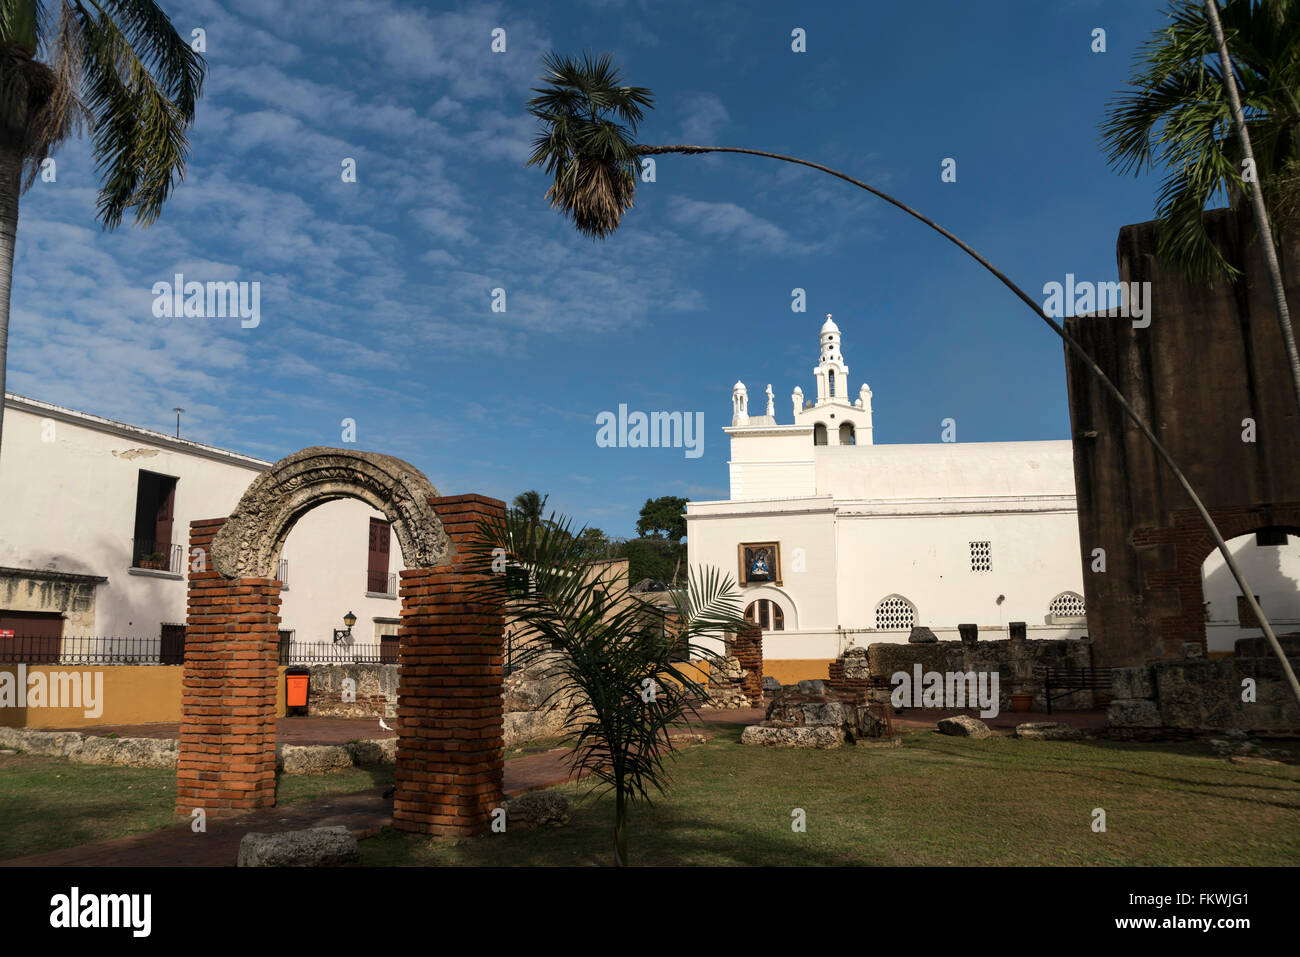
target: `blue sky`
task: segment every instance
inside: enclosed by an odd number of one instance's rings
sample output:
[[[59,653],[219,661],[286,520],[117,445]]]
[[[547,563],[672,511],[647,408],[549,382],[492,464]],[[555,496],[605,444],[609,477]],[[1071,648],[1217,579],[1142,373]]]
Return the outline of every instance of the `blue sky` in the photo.
[[[545,205],[545,175],[523,167],[535,127],[524,106],[545,50],[613,52],[630,83],[651,87],[658,101],[639,135],[643,143],[695,142],[785,151],[833,166],[888,190],[955,231],[1037,297],[1046,281],[1114,279],[1117,229],[1152,218],[1156,179],[1123,177],[1107,168],[1097,142],[1105,102],[1125,84],[1137,46],[1166,21],[1159,2],[708,3],[416,4],[389,0],[166,1],[178,30],[205,30],[209,71],[193,134],[189,173],[155,226],[103,233],[93,220],[97,177],[86,140],[57,153],[57,182],[35,184],[21,205],[9,358],[9,390],[167,432],[182,405],[184,436],[273,460],[307,445],[342,445],[342,419],[356,420],[356,447],[408,458],[444,493],[479,492],[507,499],[529,487],[550,494],[550,506],[611,534],[630,535],[646,497],[726,498],[731,383],[744,379],[755,412],[770,381],[784,423],[795,384],[812,393],[818,329],[829,311],[840,325],[853,396],[863,380],[872,386],[877,443],[937,442],[943,418],[955,418],[959,442],[1069,437],[1062,345],[1019,302],[958,250],[902,213],[826,175],[752,157],[662,157],[617,235],[599,244],[580,236]],[[598,448],[595,416],[618,408],[704,412],[704,455],[688,459],[681,449]],[[261,321],[154,317],[152,285],[179,273],[196,280],[261,282]],[[957,159],[957,182],[940,182],[943,158]],[[793,288],[807,290],[807,313],[791,312]],[[791,52],[792,29],[806,30],[807,53]],[[356,159],[357,183],[341,181],[343,158]],[[506,30],[506,53],[491,52],[493,28]],[[1106,30],[1106,53],[1090,52],[1095,27]],[[492,312],[492,289],[506,289],[506,312]]]

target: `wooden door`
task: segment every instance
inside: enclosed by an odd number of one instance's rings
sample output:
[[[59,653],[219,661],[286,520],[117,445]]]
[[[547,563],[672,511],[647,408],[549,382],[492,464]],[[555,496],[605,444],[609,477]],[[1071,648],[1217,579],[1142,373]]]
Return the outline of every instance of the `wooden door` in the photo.
[[[0,661],[8,663],[51,664],[59,662],[64,620],[61,614],[53,613],[10,611],[0,611]]]

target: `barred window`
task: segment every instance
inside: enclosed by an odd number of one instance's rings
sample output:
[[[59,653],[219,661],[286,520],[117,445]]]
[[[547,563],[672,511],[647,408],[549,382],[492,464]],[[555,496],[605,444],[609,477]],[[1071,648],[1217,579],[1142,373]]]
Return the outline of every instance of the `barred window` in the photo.
[[[991,571],[991,542],[987,541],[970,542],[970,563],[972,572],[984,572]]]
[[[884,599],[877,605],[875,615],[877,629],[886,630],[910,630],[915,622],[916,612],[914,606],[906,599],[900,596],[894,595]]]
[[[1064,618],[1085,618],[1085,609],[1083,597],[1076,593],[1068,591],[1060,594],[1053,599],[1049,606],[1049,613],[1055,617]]]

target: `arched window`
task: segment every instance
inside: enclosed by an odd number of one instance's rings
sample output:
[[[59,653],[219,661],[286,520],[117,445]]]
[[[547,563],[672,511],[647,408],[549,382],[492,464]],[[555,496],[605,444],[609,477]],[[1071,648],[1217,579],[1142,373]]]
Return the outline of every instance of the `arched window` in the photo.
[[[855,430],[852,423],[845,422],[840,425],[839,432],[839,445],[855,445]]]
[[[835,374],[834,370],[828,370],[828,381],[829,397],[834,399],[835,393]]]
[[[877,629],[884,630],[910,630],[915,624],[916,612],[915,607],[906,599],[900,596],[893,595],[884,599],[877,605],[875,615]]]
[[[745,611],[745,619],[759,625],[763,631],[784,631],[784,614],[781,608],[776,602],[766,599],[759,599],[749,604]]]
[[[824,446],[828,444],[827,435],[827,429],[825,425],[821,423],[817,423],[814,427],[814,446]]]
[[[1049,606],[1049,614],[1055,619],[1085,619],[1085,609],[1083,597],[1071,591],[1059,593],[1051,602]]]

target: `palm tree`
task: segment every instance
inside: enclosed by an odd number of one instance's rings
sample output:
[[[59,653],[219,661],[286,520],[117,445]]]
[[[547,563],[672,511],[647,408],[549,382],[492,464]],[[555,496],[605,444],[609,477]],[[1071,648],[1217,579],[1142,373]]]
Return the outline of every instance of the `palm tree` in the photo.
[[[824,165],[788,155],[746,148],[693,145],[644,145],[633,141],[646,109],[653,105],[653,94],[646,88],[621,85],[621,75],[608,55],[576,59],[551,52],[544,59],[543,87],[533,89],[538,95],[528,100],[529,111],[543,123],[527,166],[544,165],[554,180],[546,196],[583,234],[599,240],[616,230],[625,212],[633,206],[636,158],[651,155],[725,153],[752,155],[816,169],[873,194],[935,230],[982,265],[1059,336],[1135,424],[1189,497],[1266,636],[1296,697],[1300,702],[1300,682],[1220,531],[1188,479],[1150,428],[1087,351],[1025,291],[957,236],[898,199],[862,181]],[[612,191],[601,185],[614,180],[630,188]]]
[[[11,283],[20,194],[34,182],[44,161],[66,139],[88,125],[102,178],[96,217],[106,229],[116,229],[127,210],[133,210],[136,223],[147,226],[156,220],[175,183],[183,176],[188,150],[187,136],[204,76],[204,60],[176,32],[165,13],[151,0],[0,0],[0,425],[2,429]]]
[[[550,495],[542,496],[535,490],[528,490],[517,495],[513,501],[513,507],[523,518],[530,527],[535,528],[542,522],[545,506]]]
[[[665,629],[663,612],[629,592],[628,583],[587,547],[584,529],[572,535],[567,518],[533,527],[519,510],[481,523],[468,560],[477,580],[470,587],[477,597],[506,606],[511,620],[541,640],[526,642],[520,659],[525,666],[543,655],[555,655],[552,674],[560,680],[544,705],[560,709],[572,740],[571,772],[585,773],[615,796],[614,863],[621,866],[629,863],[627,825],[630,806],[666,790],[668,778],[665,758],[674,750],[668,731],[694,711],[692,702],[708,694],[679,660],[683,646],[690,658],[712,660],[717,654],[697,643],[701,637],[733,634],[745,625],[734,582],[716,569],[692,570],[688,588],[672,594],[676,623]],[[494,564],[501,548],[517,562],[502,575]]]
[[[1157,252],[1194,282],[1210,283],[1214,279],[1239,280],[1242,271],[1225,257],[1206,230],[1204,210],[1215,198],[1224,198],[1234,207],[1249,199],[1271,278],[1298,409],[1300,405],[1300,362],[1276,258],[1267,207],[1272,205],[1278,225],[1293,225],[1300,200],[1300,1],[1284,0],[1228,0],[1221,10],[1216,0],[1174,0],[1169,9],[1170,24],[1141,47],[1129,90],[1111,103],[1101,131],[1110,164],[1122,172],[1139,174],[1159,164],[1167,169],[1158,198],[1159,235]]]

